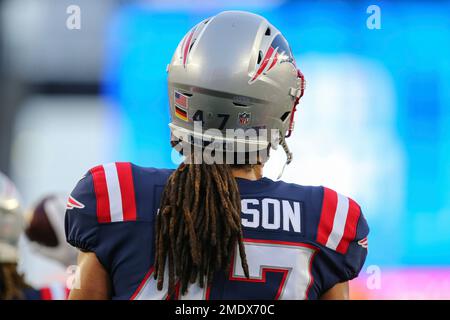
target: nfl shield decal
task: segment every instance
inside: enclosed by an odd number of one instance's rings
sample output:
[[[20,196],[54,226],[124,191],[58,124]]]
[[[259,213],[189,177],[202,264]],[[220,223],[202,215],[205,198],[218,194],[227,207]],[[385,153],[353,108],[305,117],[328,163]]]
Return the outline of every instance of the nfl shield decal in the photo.
[[[248,125],[250,123],[251,117],[251,113],[247,112],[242,112],[238,114],[238,118],[240,126],[241,125]]]

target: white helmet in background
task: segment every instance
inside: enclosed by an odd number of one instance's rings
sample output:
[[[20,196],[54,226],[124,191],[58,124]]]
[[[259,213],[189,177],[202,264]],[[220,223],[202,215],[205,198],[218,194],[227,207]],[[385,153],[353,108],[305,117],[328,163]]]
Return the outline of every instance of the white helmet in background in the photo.
[[[168,83],[171,119],[170,127],[173,135],[180,140],[184,140],[188,137],[193,140],[211,139],[211,135],[203,132],[209,129],[216,129],[217,135],[212,134],[212,140],[237,145],[257,145],[258,150],[267,149],[269,145],[276,148],[279,142],[285,150],[289,163],[293,157],[284,139],[292,133],[295,108],[304,92],[304,77],[298,69],[288,43],[279,30],[262,17],[252,13],[237,11],[226,11],[203,21],[192,28],[184,37],[179,44],[168,67]],[[269,134],[273,129],[278,133],[275,141],[268,135],[266,139],[258,138],[257,142],[241,139],[224,137],[225,129],[266,129]],[[201,121],[203,130],[200,134],[194,128],[194,121]]]
[[[17,263],[18,257],[18,242],[24,226],[24,221],[21,209],[21,202],[19,194],[14,184],[7,176],[0,172],[0,263]]]
[[[67,196],[55,195],[46,196],[37,203],[32,210],[28,225],[25,231],[26,236],[30,241],[30,246],[32,250],[46,257],[57,261],[66,266],[76,264],[77,250],[69,245],[66,241],[64,227],[64,219],[67,200]]]

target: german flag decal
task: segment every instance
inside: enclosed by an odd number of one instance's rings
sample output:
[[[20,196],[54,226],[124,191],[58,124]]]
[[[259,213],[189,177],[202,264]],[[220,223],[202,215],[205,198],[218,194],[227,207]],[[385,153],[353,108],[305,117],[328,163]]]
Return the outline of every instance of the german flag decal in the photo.
[[[175,115],[180,119],[187,122],[188,121],[188,117],[187,112],[186,110],[177,106],[175,106]]]

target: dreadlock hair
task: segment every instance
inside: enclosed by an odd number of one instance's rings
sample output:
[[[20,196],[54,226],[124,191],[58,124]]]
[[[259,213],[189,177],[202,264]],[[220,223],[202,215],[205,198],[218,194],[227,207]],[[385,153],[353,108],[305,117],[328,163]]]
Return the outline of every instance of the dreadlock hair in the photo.
[[[17,265],[14,263],[0,263],[0,300],[4,300],[23,299],[24,297],[23,293],[23,289],[31,287],[25,283],[22,275],[18,274],[17,269]]]
[[[237,184],[232,172],[233,167],[251,170],[252,166],[248,164],[238,165],[220,164],[214,163],[208,164],[203,161],[196,163],[191,155],[171,174],[167,182],[161,198],[160,210],[157,216],[155,229],[156,233],[155,243],[156,247],[155,268],[154,276],[157,281],[157,290],[162,290],[164,282],[166,264],[168,264],[168,289],[169,295],[174,294],[176,286],[181,290],[181,294],[185,294],[190,283],[198,282],[199,286],[203,289],[206,280],[207,284],[211,283],[215,273],[220,270],[228,272],[231,265],[231,261],[235,248],[238,247],[242,266],[245,276],[249,277],[248,266],[243,241],[243,235],[241,223],[241,199]]]

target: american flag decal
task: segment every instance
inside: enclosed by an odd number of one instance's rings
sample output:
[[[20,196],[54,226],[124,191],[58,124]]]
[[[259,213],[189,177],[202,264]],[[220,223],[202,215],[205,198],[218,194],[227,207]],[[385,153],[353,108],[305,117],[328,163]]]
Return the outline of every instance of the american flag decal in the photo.
[[[175,91],[174,94],[174,101],[175,105],[179,107],[184,109],[188,109],[188,97],[185,95],[177,91]]]

